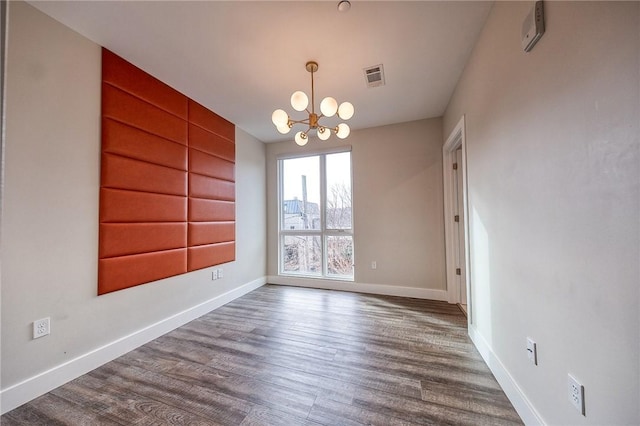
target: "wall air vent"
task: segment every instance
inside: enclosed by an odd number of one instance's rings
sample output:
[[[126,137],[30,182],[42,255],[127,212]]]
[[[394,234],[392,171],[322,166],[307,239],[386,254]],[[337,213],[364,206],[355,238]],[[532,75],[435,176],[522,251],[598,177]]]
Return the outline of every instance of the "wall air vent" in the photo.
[[[383,65],[379,64],[371,67],[365,68],[364,71],[366,83],[369,88],[381,86],[385,84]]]

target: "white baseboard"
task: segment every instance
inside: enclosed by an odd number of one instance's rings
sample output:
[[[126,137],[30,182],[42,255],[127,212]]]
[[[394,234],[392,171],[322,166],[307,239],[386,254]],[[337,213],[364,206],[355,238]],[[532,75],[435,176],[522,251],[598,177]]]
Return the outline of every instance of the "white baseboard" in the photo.
[[[546,424],[540,415],[535,409],[503,364],[493,351],[491,347],[485,339],[473,325],[469,325],[469,335],[471,339],[508,398],[523,421],[527,425],[544,425]]]
[[[80,376],[118,357],[195,319],[260,287],[266,283],[266,277],[261,277],[218,296],[176,314],[73,359],[14,385],[0,391],[0,413],[3,414]]]
[[[324,289],[346,291],[375,294],[434,300],[444,301],[448,301],[448,294],[446,290],[431,289],[385,285],[376,284],[358,283],[350,281],[329,280],[323,279],[282,276],[281,276],[267,276],[268,283],[273,284]]]

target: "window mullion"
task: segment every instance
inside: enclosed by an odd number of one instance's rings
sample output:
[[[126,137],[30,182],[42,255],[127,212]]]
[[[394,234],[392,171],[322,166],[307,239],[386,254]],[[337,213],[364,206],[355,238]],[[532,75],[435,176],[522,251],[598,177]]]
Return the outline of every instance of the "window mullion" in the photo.
[[[326,154],[322,154],[320,157],[320,208],[321,212],[320,217],[321,238],[322,250],[322,273],[325,278],[328,274],[328,268],[327,264],[328,260],[327,254],[326,227],[326,216],[327,210],[326,201],[327,197],[326,190],[327,192],[326,177]]]
[[[284,272],[284,261],[285,261],[283,252],[284,240],[284,236],[282,232],[284,228],[284,218],[283,211],[284,193],[283,164],[283,160],[278,160],[277,163],[277,203],[278,236],[278,273]]]

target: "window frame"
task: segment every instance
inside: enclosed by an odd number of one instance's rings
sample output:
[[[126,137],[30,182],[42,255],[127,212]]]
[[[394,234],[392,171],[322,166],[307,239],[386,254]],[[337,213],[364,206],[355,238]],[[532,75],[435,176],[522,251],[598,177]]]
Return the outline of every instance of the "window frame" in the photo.
[[[353,197],[353,157],[351,145],[331,149],[310,151],[278,155],[276,159],[277,163],[277,208],[278,262],[278,275],[287,277],[310,278],[353,282],[355,278],[355,249],[352,255],[352,261],[353,275],[328,274],[328,258],[327,243],[328,237],[334,237],[347,236],[351,237],[352,247],[355,247],[355,231]],[[285,201],[283,197],[284,191],[283,170],[284,160],[309,157],[319,156],[320,206],[320,229],[283,229],[284,222],[282,205]],[[351,229],[327,229],[326,223],[327,217],[327,186],[326,155],[345,153],[350,152],[350,172],[349,176],[351,189]],[[284,270],[284,240],[286,236],[318,236],[320,240],[320,247],[322,258],[321,273],[298,273]]]

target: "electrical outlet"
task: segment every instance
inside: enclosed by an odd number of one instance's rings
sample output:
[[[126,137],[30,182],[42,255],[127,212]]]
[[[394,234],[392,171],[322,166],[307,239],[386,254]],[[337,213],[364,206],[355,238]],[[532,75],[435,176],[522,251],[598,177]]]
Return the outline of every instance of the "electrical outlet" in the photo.
[[[218,278],[218,270],[216,269],[215,268],[212,272],[212,280],[217,280]]]
[[[584,390],[584,386],[581,384],[573,377],[569,373],[568,378],[568,394],[569,400],[574,407],[583,415],[585,415]]]
[[[527,355],[529,359],[534,365],[538,365],[537,352],[537,346],[535,342],[531,338],[527,338]]]
[[[377,263],[376,261],[372,261],[371,264],[371,269],[375,270],[376,268],[377,270]]]
[[[218,270],[218,278],[221,279],[223,278],[223,269],[221,268],[219,269]]]
[[[50,318],[48,317],[33,322],[33,340],[50,334]]]

